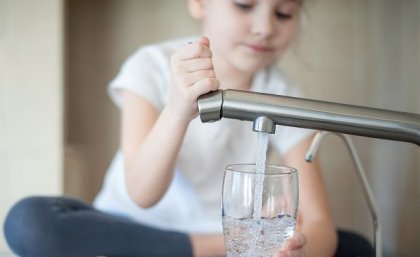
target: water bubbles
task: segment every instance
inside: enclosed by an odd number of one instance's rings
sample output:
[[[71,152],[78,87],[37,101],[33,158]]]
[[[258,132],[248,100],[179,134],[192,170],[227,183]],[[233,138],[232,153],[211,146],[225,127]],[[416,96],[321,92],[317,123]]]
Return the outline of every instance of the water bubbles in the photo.
[[[292,236],[296,225],[296,220],[288,215],[281,218],[273,218],[269,219],[265,218],[261,218],[259,224],[254,218],[242,219],[238,219],[230,217],[223,217],[223,223],[225,238],[225,242],[227,249],[228,257],[272,257],[276,251],[282,248],[285,240]],[[259,233],[253,233],[257,227],[258,229]]]

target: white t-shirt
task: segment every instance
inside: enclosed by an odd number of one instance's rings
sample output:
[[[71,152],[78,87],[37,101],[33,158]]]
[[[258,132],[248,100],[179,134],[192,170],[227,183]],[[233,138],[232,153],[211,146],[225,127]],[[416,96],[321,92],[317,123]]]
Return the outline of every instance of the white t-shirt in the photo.
[[[156,227],[164,229],[193,233],[222,233],[220,201],[221,197],[222,180],[225,166],[229,164],[248,163],[255,163],[257,134],[252,131],[252,122],[225,119],[212,123],[202,123],[198,117],[191,121],[180,150],[176,165],[175,175],[170,187],[162,199],[153,207],[144,209],[136,205],[130,198],[125,187],[123,157],[121,151],[118,151],[106,175],[103,186],[94,203],[95,207],[103,211],[128,217],[136,221]],[[171,55],[191,40],[187,39],[180,39],[159,44],[142,47],[125,62],[117,77],[110,83],[109,92],[114,102],[119,106],[121,102],[120,90],[129,90],[143,97],[152,103],[158,111],[162,110],[168,98],[170,87],[170,67],[169,60]],[[256,76],[251,87],[251,91],[283,95],[298,96],[297,89],[287,83],[282,73],[275,67],[271,67],[259,72]],[[312,131],[296,128],[277,126],[275,134],[270,136],[270,144],[282,154],[309,135]]]

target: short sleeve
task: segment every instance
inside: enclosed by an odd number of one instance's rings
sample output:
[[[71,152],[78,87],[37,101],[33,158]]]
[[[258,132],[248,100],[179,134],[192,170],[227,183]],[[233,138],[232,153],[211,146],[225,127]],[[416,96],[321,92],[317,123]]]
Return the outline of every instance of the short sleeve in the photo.
[[[115,104],[120,107],[121,105],[121,90],[128,90],[144,98],[156,107],[159,112],[163,109],[166,95],[168,91],[169,64],[168,58],[156,48],[152,46],[147,46],[140,49],[125,61],[117,76],[111,81],[108,87],[108,93]]]

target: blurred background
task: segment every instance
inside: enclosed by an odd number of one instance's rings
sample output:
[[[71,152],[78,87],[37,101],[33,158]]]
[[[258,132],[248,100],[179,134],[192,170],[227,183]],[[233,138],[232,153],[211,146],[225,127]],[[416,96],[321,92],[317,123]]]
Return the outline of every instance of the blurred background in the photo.
[[[119,112],[111,102],[106,91],[107,84],[117,73],[123,61],[141,45],[175,37],[199,34],[199,25],[189,17],[184,0],[0,0],[0,225],[13,203],[27,195],[69,195],[91,202],[101,185],[103,176],[119,143]],[[293,80],[300,85],[307,98],[389,109],[420,114],[420,0],[308,0],[299,39],[280,64]],[[369,179],[379,211],[379,217],[382,230],[384,256],[417,256],[420,252],[419,236],[420,226],[420,148],[410,144],[358,137],[353,137]],[[336,223],[339,227],[359,232],[371,240],[373,226],[349,156],[344,146],[338,138],[328,137],[321,147],[320,154]],[[0,234],[0,253],[8,251],[3,235]]]

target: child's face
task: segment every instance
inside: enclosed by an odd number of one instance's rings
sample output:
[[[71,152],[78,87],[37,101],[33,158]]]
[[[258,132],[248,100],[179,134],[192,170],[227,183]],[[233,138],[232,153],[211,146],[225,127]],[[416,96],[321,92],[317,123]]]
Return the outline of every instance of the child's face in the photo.
[[[216,56],[227,64],[233,65],[233,67],[244,72],[253,73],[266,66],[275,63],[285,51],[292,39],[298,20],[300,7],[299,0],[190,0],[196,4],[196,16],[192,10],[193,16],[203,21],[203,34],[209,37],[212,51]]]

